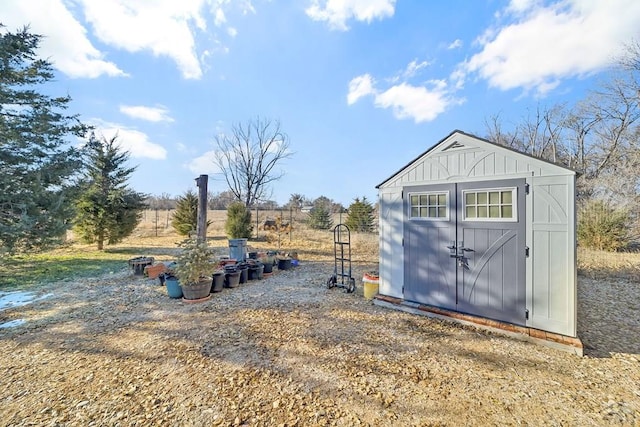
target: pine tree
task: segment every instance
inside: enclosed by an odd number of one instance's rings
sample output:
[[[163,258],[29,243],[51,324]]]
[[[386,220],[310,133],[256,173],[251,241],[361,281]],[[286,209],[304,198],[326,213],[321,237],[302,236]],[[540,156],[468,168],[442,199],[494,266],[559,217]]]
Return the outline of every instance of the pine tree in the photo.
[[[365,196],[362,199],[356,198],[353,203],[349,206],[347,218],[345,223],[352,231],[369,232],[373,231],[374,220],[373,207],[367,200]]]
[[[129,153],[120,150],[116,143],[117,136],[108,140],[103,137],[100,142],[93,134],[87,144],[86,163],[88,170],[85,176],[83,191],[76,205],[77,213],[74,230],[85,243],[97,243],[98,250],[103,250],[105,241],[108,244],[115,244],[131,234],[140,221],[142,213],[146,206],[144,202],[146,195],[134,191],[127,186],[127,180],[136,168],[124,166],[129,158]]]
[[[308,224],[313,229],[329,230],[333,225],[333,221],[331,213],[331,208],[332,204],[331,200],[323,196],[322,196],[314,201],[313,207],[309,213]]]
[[[251,222],[251,211],[241,202],[235,202],[230,204],[227,210],[227,219],[225,225],[225,230],[229,238],[233,239],[244,238],[250,238],[253,230]]]
[[[172,227],[181,235],[190,235],[191,233],[195,233],[197,225],[198,196],[194,191],[189,190],[182,196],[178,198],[176,209],[172,218]]]
[[[52,97],[46,94],[46,84],[55,77],[50,61],[36,59],[36,52],[42,36],[29,33],[27,28],[14,32],[5,32],[0,23],[0,254],[43,249],[61,242],[71,224],[73,216],[74,178],[81,169],[80,154],[69,142],[69,138],[82,137],[87,128],[79,122],[78,116],[63,114],[70,102],[70,97]]]

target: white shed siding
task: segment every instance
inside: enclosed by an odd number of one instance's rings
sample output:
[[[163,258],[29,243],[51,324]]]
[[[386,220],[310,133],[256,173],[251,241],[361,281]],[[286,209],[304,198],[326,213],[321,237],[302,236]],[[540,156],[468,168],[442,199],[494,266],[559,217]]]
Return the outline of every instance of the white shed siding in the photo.
[[[379,198],[379,205],[380,213],[379,218],[380,250],[379,277],[379,292],[382,294],[402,298],[402,288],[404,280],[404,255],[402,242],[404,225],[404,219],[402,207],[402,193],[401,189],[394,189],[390,191],[381,192]]]
[[[531,271],[531,287],[529,295],[530,318],[528,326],[571,336],[576,336],[576,321],[575,236],[573,224],[575,215],[574,208],[574,176],[533,177],[531,192],[532,217],[530,222]]]

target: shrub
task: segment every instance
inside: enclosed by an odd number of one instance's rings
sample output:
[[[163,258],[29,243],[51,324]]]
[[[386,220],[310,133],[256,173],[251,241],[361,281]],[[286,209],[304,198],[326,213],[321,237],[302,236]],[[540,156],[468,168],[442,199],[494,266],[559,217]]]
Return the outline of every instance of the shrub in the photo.
[[[324,203],[319,203],[314,206],[309,213],[308,221],[308,225],[313,229],[326,230],[332,228],[333,224],[331,213],[328,207]]]
[[[195,232],[197,224],[197,215],[198,199],[197,195],[194,191],[190,190],[183,195],[179,197],[177,201],[176,210],[173,215],[172,221],[172,225],[178,234],[185,236]]]
[[[351,231],[369,232],[373,231],[374,220],[373,207],[364,196],[361,200],[357,197],[348,209],[348,215],[345,223]]]
[[[593,249],[609,251],[615,251],[626,247],[630,242],[629,228],[631,220],[630,213],[624,209],[617,209],[606,205],[603,201],[596,200],[587,202],[579,211],[578,216],[577,236],[579,244],[584,247]]]
[[[242,202],[233,202],[227,209],[227,217],[225,225],[225,231],[230,239],[243,238],[250,238],[253,230],[253,227],[251,223],[251,212]]]

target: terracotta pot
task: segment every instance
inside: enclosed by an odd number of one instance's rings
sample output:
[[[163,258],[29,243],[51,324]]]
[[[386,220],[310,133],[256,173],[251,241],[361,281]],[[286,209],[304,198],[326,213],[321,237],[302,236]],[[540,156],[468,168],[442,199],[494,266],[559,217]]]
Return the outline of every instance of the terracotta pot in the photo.
[[[147,265],[144,269],[144,271],[149,278],[152,279],[158,278],[160,274],[164,273],[166,268],[164,263],[157,263],[159,264],[151,265]]]

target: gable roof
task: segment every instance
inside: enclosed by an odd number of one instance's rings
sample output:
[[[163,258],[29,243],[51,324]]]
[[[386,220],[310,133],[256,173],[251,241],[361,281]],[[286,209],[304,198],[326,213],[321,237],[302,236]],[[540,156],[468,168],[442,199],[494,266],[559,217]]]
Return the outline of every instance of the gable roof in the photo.
[[[455,135],[459,135],[467,137],[488,145],[498,150],[503,150],[516,156],[521,156],[526,159],[530,159],[535,162],[541,162],[554,168],[558,168],[576,175],[576,171],[565,166],[540,158],[531,155],[514,149],[510,147],[501,145],[481,137],[459,130],[453,130],[450,134],[443,138],[430,148],[412,160],[395,173],[376,186],[377,189],[397,177],[406,170],[420,160],[426,157],[431,153],[436,151]],[[456,140],[440,150],[443,151],[465,147]]]

